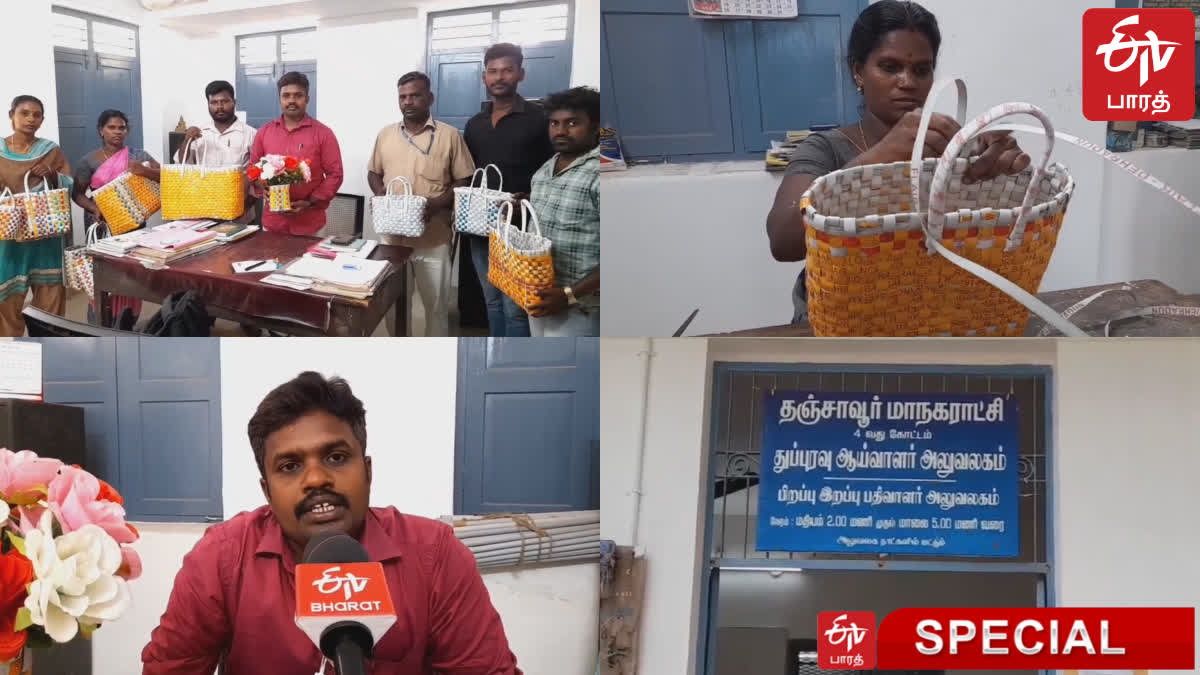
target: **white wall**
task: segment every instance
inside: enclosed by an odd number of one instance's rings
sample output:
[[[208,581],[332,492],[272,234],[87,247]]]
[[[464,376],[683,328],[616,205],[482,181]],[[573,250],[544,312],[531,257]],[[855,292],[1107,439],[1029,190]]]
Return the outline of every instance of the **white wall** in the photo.
[[[1075,340],[1004,341],[840,340],[653,340],[651,381],[640,540],[649,564],[641,644],[672,644],[671,651],[646,647],[638,673],[691,675],[698,613],[691,600],[699,591],[701,544],[691,533],[704,522],[697,496],[704,486],[710,383],[705,383],[714,361],[845,363],[849,364],[1046,365],[1053,367],[1053,485],[1055,600],[1057,605],[1200,605],[1200,585],[1190,563],[1200,551],[1194,539],[1178,535],[1193,529],[1188,520],[1200,505],[1192,484],[1200,463],[1194,451],[1193,412],[1200,402],[1200,342],[1180,340],[1136,341]],[[602,423],[606,429],[601,488],[603,532],[619,544],[629,544],[634,501],[628,479],[636,465],[637,423],[642,377],[638,352],[644,349],[641,339],[606,339],[602,344]]]
[[[776,262],[770,255],[764,224],[781,176],[763,171],[761,159],[747,162],[641,166],[603,175],[603,245],[609,265],[617,264],[622,274],[606,276],[603,334],[616,336],[671,335],[693,309],[701,308],[687,334],[695,335],[787,323],[792,316],[791,291],[800,265]],[[1113,5],[1095,0],[968,2],[960,0],[925,0],[922,4],[936,14],[943,37],[937,77],[962,76],[969,87],[968,115],[1007,101],[1029,101],[1046,110],[1057,129],[1103,145],[1105,124],[1086,120],[1081,113],[1081,15],[1086,8]],[[1147,277],[1167,279],[1186,292],[1200,292],[1200,275],[1185,254],[1200,246],[1200,228],[1195,217],[1131,177],[1105,168],[1108,163],[1091,153],[1059,141],[1052,156],[1067,165],[1078,185],[1042,288],[1050,290]],[[1163,161],[1186,164],[1189,169],[1163,167],[1161,178],[1194,200],[1200,199],[1200,154]],[[988,25],[988,43],[1022,45],[1021,49],[980,48],[975,26]],[[1022,133],[1017,139],[1028,151],[1044,147],[1037,137]],[[1161,166],[1159,160],[1140,152],[1129,157],[1134,163]],[[952,88],[936,108],[953,113]],[[1008,120],[1025,124],[1036,123],[1029,117]]]
[[[393,506],[407,513],[434,518],[453,513],[457,342],[453,339],[375,339],[339,340],[336,349],[321,339],[270,340],[265,339],[224,339],[221,346],[222,486],[225,518],[265,504],[245,427],[260,401],[270,390],[306,369],[345,377],[367,410],[368,453],[373,459],[372,506]],[[599,575],[595,563],[487,573],[483,576],[493,602],[502,617],[510,645],[526,675],[592,675],[596,656]],[[133,584],[134,607],[125,617],[104,627],[94,638],[94,672],[100,675],[140,672],[140,652],[166,606],[175,575],[184,556],[204,532],[203,525],[138,524],[143,536],[138,546],[145,563],[145,575]]]

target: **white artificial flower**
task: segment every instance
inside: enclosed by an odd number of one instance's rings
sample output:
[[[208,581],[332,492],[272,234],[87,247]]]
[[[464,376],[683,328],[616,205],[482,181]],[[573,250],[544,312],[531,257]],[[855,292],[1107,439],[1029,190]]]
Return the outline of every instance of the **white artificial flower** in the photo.
[[[10,508],[6,501],[0,499],[0,526],[2,526],[8,521],[11,514]]]
[[[51,512],[47,510],[41,517],[38,528],[28,531],[25,537],[26,555],[33,564],[34,577],[24,605],[30,610],[32,622],[44,627],[48,635],[57,642],[67,642],[76,636],[80,623],[93,627],[102,622],[119,618],[130,605],[130,596],[125,580],[115,575],[121,563],[121,552],[118,543],[100,527],[89,524],[53,540]]]
[[[270,180],[274,178],[276,174],[275,168],[271,165],[267,164],[263,169],[261,178],[264,180]]]

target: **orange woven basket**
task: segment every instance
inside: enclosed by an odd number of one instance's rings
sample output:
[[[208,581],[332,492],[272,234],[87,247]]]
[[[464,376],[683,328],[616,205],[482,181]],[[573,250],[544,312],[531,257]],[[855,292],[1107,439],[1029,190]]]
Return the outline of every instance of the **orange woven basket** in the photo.
[[[929,94],[911,162],[861,166],[833,172],[816,179],[801,199],[807,243],[806,269],[809,319],[815,335],[871,337],[914,336],[1021,336],[1033,310],[1070,336],[1081,332],[1035,297],[1057,241],[1075,183],[1063,165],[1048,162],[1055,137],[1046,114],[1032,104],[1012,103],[994,107],[965,125],[965,84],[955,79],[959,89],[959,121],[962,126],[939,159],[920,159],[935,96],[949,81],[939,82]],[[1015,176],[1002,176],[970,185],[961,182],[971,160],[958,156],[972,138],[998,119],[1021,113],[1042,121],[1048,139],[1042,161]]]
[[[521,200],[526,230],[512,224],[513,209],[512,202],[504,202],[501,206],[499,227],[489,232],[489,249],[488,280],[525,310],[540,300],[536,292],[554,287],[555,282],[550,240],[542,235],[536,214],[528,200]]]

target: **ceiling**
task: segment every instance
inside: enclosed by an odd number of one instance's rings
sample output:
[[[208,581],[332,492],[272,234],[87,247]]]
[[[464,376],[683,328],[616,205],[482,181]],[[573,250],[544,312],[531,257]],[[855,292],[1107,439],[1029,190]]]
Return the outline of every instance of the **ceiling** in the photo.
[[[270,0],[191,0],[185,4],[148,13],[149,18],[156,19],[165,27],[189,34],[217,33],[236,25],[276,21],[284,22],[308,19],[325,21],[363,15],[391,14],[407,9],[415,17],[415,8],[425,3],[418,0]]]

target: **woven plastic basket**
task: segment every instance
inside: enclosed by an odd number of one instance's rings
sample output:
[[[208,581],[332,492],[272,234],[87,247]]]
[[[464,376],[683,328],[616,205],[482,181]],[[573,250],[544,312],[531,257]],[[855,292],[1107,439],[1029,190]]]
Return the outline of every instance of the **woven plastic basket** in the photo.
[[[125,172],[114,180],[94,191],[93,197],[112,235],[119,235],[142,227],[154,213],[158,212],[161,206],[159,183]]]
[[[71,232],[72,220],[69,191],[65,188],[50,189],[44,178],[38,191],[31,190],[29,182],[31,173],[27,172],[24,177],[25,192],[16,198],[23,203],[25,211],[25,222],[18,239],[24,241],[37,240],[66,235]]]
[[[554,287],[555,283],[550,239],[542,236],[536,214],[528,200],[521,200],[525,229],[511,223],[514,211],[512,202],[506,202],[500,207],[501,219],[499,227],[489,233],[489,253],[488,280],[521,307],[527,309],[540,300],[536,292]]]
[[[174,164],[161,166],[161,179],[162,210],[164,220],[201,219],[234,220],[245,212],[245,189],[243,181],[243,169],[240,165],[224,166],[204,166],[207,145],[202,144],[198,165],[186,164]],[[182,156],[186,157],[190,142],[184,147]]]
[[[498,167],[493,164],[475,170],[470,187],[454,188],[454,223],[457,231],[478,236],[486,236],[499,225],[501,205],[511,200],[512,195],[503,191],[503,176]],[[487,171],[490,167],[500,176],[500,181],[496,189],[488,189]],[[480,178],[480,185],[476,185],[476,177]]]
[[[7,240],[18,240],[24,229],[26,218],[23,200],[14,195],[10,189],[6,188],[0,195],[0,241]]]
[[[411,183],[405,178],[399,176],[388,182],[386,195],[371,197],[372,217],[375,231],[380,234],[398,235],[409,237],[419,237],[425,232],[425,222],[424,215],[427,198],[413,195]],[[396,181],[404,185],[404,194],[398,195],[393,193],[393,185]]]
[[[63,272],[65,285],[69,288],[85,292],[90,297],[94,297],[94,286],[93,265],[91,257],[87,249],[98,240],[98,231],[102,224],[95,223],[88,227],[86,245],[78,247],[69,247],[64,250]]]
[[[1070,336],[1081,332],[1034,296],[1050,260],[1075,183],[1064,166],[1049,161],[1054,139],[1052,124],[1043,111],[1028,103],[998,105],[965,124],[966,90],[962,80],[953,80],[958,87],[958,120],[962,127],[950,142],[941,158],[922,160],[920,154],[937,95],[950,81],[936,83],[927,100],[911,162],[862,166],[836,171],[816,179],[801,199],[808,247],[806,267],[810,321],[817,336],[1021,336],[1033,310]],[[958,156],[971,139],[996,120],[1021,113],[1039,119],[1046,133],[1046,148],[1040,162],[1015,176],[1001,176],[975,184],[963,185],[962,176],[972,161]]]

